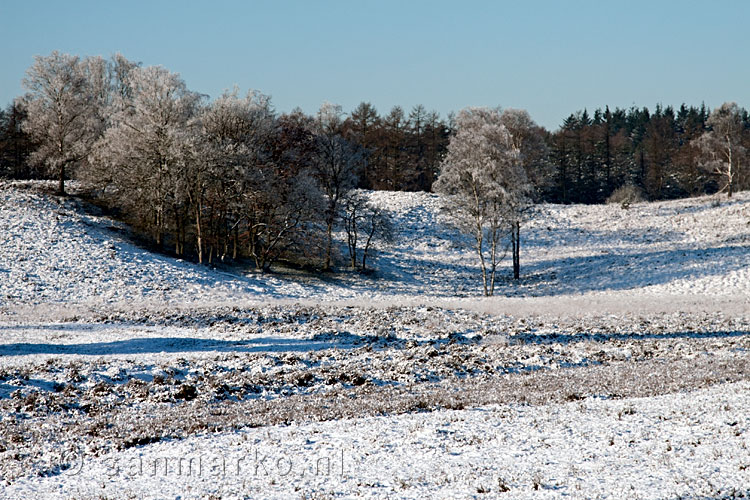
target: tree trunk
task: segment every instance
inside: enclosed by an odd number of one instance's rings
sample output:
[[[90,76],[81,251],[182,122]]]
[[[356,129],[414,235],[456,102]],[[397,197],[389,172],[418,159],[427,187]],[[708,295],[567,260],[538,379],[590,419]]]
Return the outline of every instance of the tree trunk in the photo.
[[[367,246],[366,246],[362,256],[362,262],[361,271],[364,272],[366,271],[367,251],[368,253],[369,241]]]
[[[492,296],[494,295],[495,281],[496,277],[497,265],[497,243],[496,230],[493,230],[493,235],[491,249],[491,278],[490,280],[489,295]]]
[[[514,222],[513,224],[511,238],[512,242],[513,264],[513,271],[514,279],[516,280],[520,279],[520,222]]]
[[[483,245],[483,240],[481,228],[478,223],[479,228],[478,235],[476,238],[477,250],[478,255],[480,259],[480,267],[482,275],[483,286],[484,296],[489,296],[489,293],[487,279],[487,274],[484,256],[482,247]]]
[[[176,224],[175,245],[175,255],[179,257],[180,255],[180,228],[179,221],[176,217]]]
[[[486,267],[483,254],[480,249],[478,251],[480,258],[480,264],[482,276],[484,296],[489,296]]]
[[[728,196],[730,199],[732,195],[733,185],[733,178],[734,174],[733,169],[734,164],[733,161],[733,152],[730,138],[727,136],[726,141],[727,139],[728,161],[727,177],[728,179]]]
[[[366,262],[371,242],[374,236],[376,229],[374,223],[373,223],[364,248],[362,256],[362,265],[361,269],[363,272],[366,271]]]
[[[237,226],[235,225],[234,231],[233,244],[232,259],[235,260],[237,259],[238,248],[239,230]]]
[[[327,224],[327,231],[326,254],[324,268],[327,271],[331,269],[332,251],[332,230],[333,222],[330,218]]]
[[[347,238],[350,260],[350,266],[352,270],[356,269],[357,265],[357,252],[358,236],[356,222],[356,212],[351,214],[351,219],[347,219]]]
[[[200,204],[196,204],[195,212],[196,234],[197,241],[198,259],[200,264],[204,263],[203,262],[203,243],[202,232],[201,215]]]
[[[58,194],[62,196],[66,195],[64,186],[65,172],[65,168],[64,164],[62,165],[61,165],[59,169],[58,190]]]

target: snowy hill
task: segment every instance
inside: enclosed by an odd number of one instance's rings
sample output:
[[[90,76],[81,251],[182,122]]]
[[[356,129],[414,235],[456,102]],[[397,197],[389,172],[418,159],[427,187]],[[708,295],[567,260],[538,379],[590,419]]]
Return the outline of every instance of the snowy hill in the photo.
[[[376,278],[363,278],[346,274],[331,279],[289,278],[279,274],[229,274],[145,251],[129,242],[117,224],[105,218],[87,214],[75,200],[58,198],[7,185],[0,185],[0,308],[34,304],[96,305],[118,303],[217,303],[290,299],[320,301],[367,299],[399,300],[411,297],[432,298],[476,297],[481,295],[477,262],[469,241],[446,224],[438,196],[424,193],[373,192],[370,199],[391,211],[400,236],[394,246],[380,249],[374,264],[378,271]],[[507,260],[496,295],[505,296],[644,296],[690,295],[748,297],[750,289],[750,193],[740,193],[732,199],[707,197],[667,202],[634,204],[628,211],[616,206],[542,206],[522,232],[522,282],[510,282]]]
[[[739,193],[732,199],[708,197],[631,206],[543,206],[522,232],[522,281],[502,280],[496,298],[482,299],[476,261],[467,239],[447,225],[438,196],[422,193],[369,192],[371,200],[389,209],[401,234],[394,246],[378,248],[373,278],[343,271],[323,278],[299,273],[228,273],[149,252],[131,242],[123,225],[90,213],[75,199],[60,199],[17,184],[1,184],[0,201],[0,498],[433,498],[437,497],[580,498],[730,498],[750,495],[750,253],[750,193]],[[186,475],[182,466],[204,464]]]
[[[750,193],[741,193],[732,199],[708,197],[666,202],[633,204],[627,211],[616,205],[542,205],[522,231],[522,280],[518,285],[508,280],[510,263],[506,260],[502,273],[506,278],[497,295],[538,296],[624,292],[633,295],[748,295],[750,288]],[[393,274],[400,283],[394,289],[411,284],[410,291],[443,296],[479,295],[476,258],[468,240],[445,226],[445,220],[440,214],[440,200],[435,194],[375,192],[370,197],[395,212],[397,226],[402,228],[402,237],[395,249],[385,251],[379,264],[387,269],[397,269]]]
[[[269,294],[281,283],[272,277],[266,277],[262,280],[231,276],[175,259],[151,253],[136,246],[123,236],[122,225],[105,218],[88,215],[76,200],[43,195],[30,189],[20,190],[6,185],[0,187],[0,232],[3,242],[0,252],[0,272],[4,278],[0,287],[0,303],[8,305],[43,303],[101,303],[140,300],[176,302],[205,298],[207,294],[217,297],[231,297],[239,294]],[[294,285],[284,283],[291,291]]]

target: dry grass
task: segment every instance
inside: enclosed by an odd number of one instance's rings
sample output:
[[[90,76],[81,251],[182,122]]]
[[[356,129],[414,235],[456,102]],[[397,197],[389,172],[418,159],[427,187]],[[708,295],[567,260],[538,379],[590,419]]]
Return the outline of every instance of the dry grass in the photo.
[[[27,472],[30,465],[42,461],[41,450],[25,444],[43,441],[50,447],[87,449],[88,453],[101,454],[116,448],[122,449],[170,438],[183,438],[191,435],[296,422],[319,421],[442,409],[461,409],[496,404],[535,404],[563,403],[590,396],[617,398],[645,397],[698,389],[720,383],[750,380],[750,363],[744,351],[719,359],[708,355],[690,359],[658,359],[525,373],[450,379],[439,383],[425,383],[408,386],[385,386],[366,385],[349,388],[336,388],[324,394],[297,395],[271,400],[205,402],[194,400],[179,404],[155,403],[137,407],[115,407],[109,412],[84,416],[61,413],[51,415],[45,422],[44,430],[23,420],[6,420],[2,430],[3,440],[10,444],[9,449],[1,454],[0,469],[7,480]]]

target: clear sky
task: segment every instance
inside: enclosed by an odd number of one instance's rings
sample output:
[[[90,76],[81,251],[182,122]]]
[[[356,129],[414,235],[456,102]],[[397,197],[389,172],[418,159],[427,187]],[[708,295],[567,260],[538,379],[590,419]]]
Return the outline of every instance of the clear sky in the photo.
[[[419,103],[444,115],[470,105],[526,108],[537,122],[554,131],[570,113],[584,108],[671,105],[705,103],[712,108],[727,100],[750,107],[750,2],[743,0],[692,1],[688,0],[550,1],[393,0],[363,1],[168,1],[115,0],[69,1],[0,0],[0,105],[5,106],[23,92],[21,81],[34,56],[57,50],[73,54],[109,56],[116,52],[146,65],[159,64],[181,74],[190,89],[215,97],[233,85],[270,94],[277,111],[284,112],[299,106],[310,114],[325,100],[341,104],[347,113],[362,101],[371,101],[382,115],[396,104],[408,109]]]

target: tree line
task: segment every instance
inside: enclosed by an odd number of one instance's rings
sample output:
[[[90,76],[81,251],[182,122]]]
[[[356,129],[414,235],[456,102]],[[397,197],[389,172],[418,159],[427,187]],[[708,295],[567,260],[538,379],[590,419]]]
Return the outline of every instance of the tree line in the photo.
[[[480,185],[505,205],[514,200],[601,203],[623,186],[642,190],[649,199],[663,199],[722,191],[728,193],[750,187],[750,171],[747,167],[750,142],[750,118],[747,111],[731,102],[712,110],[694,106],[643,108],[583,111],[571,114],[554,134],[538,126],[524,110],[468,110],[444,119],[419,104],[407,113],[398,105],[382,117],[372,105],[364,101],[346,116],[340,106],[326,102],[312,117],[297,109],[289,113],[276,114],[269,97],[256,91],[241,95],[235,88],[212,100],[188,89],[182,78],[162,67],[145,67],[118,54],[108,60],[100,57],[83,58],[57,52],[35,59],[23,82],[26,92],[0,113],[0,176],[15,178],[56,178],[61,194],[69,177],[79,179],[97,199],[119,212],[158,247],[205,262],[247,257],[264,271],[280,259],[301,262],[318,262],[325,270],[334,266],[333,230],[346,229],[350,266],[365,269],[373,238],[388,239],[393,233],[384,210],[368,203],[354,188],[442,192],[455,195],[456,191],[438,177],[449,178],[460,148],[466,148],[466,160],[480,166],[486,158],[467,154],[483,150],[496,159]],[[514,258],[514,274],[518,277],[518,243],[521,208],[512,217],[480,207],[463,209],[505,221],[481,238],[496,243],[501,234],[510,240]],[[508,178],[523,183],[523,189],[510,189]],[[496,258],[490,255],[488,269],[494,269]],[[486,290],[493,289],[491,275]]]
[[[228,91],[213,100],[190,90],[179,76],[160,66],[145,67],[116,54],[110,61],[97,56],[85,58],[54,52],[49,56],[37,57],[23,82],[27,91],[3,117],[4,138],[20,148],[3,148],[10,160],[2,164],[7,176],[30,177],[41,174],[57,178],[59,194],[65,194],[67,179],[75,177],[93,197],[121,214],[159,249],[207,263],[248,257],[264,272],[281,259],[331,269],[335,263],[333,233],[343,219],[347,221],[351,267],[364,270],[373,239],[390,237],[390,228],[382,209],[371,205],[354,191],[361,179],[368,150],[350,139],[353,133],[340,107],[326,102],[313,117],[298,111],[277,115],[268,96],[255,92]]]
[[[552,176],[542,188],[542,199],[563,203],[599,203],[605,201],[618,187],[632,185],[642,189],[648,198],[654,200],[676,198],[725,191],[729,194],[750,187],[750,171],[747,167],[750,144],[750,117],[747,111],[733,103],[726,103],[710,112],[703,104],[699,107],[682,105],[676,112],[673,108],[657,105],[652,114],[647,108],[615,109],[597,109],[592,116],[585,110],[572,114],[565,119],[560,129],[549,137],[550,161],[554,166]]]
[[[745,164],[750,143],[750,116],[746,109],[730,104],[718,109],[713,121],[708,107],[681,105],[679,109],[657,105],[652,113],[647,107],[596,109],[591,115],[586,109],[571,114],[553,134],[539,126],[532,133],[546,145],[547,157],[538,159],[529,172],[535,187],[535,198],[540,201],[564,203],[602,203],[620,186],[630,185],[640,188],[649,199],[670,199],[727,190],[747,189],[750,185],[750,175]],[[415,191],[430,191],[439,174],[450,138],[455,132],[455,117],[452,113],[446,119],[418,104],[407,113],[398,105],[382,117],[370,103],[362,102],[347,116],[342,116],[339,133],[346,140],[359,146],[362,152],[356,186],[363,189]],[[0,112],[0,176],[15,178],[40,178],[50,175],[49,169],[31,157],[39,145],[22,125],[28,116],[28,100],[21,97]],[[724,115],[723,126],[731,128],[728,136],[734,148],[730,183],[727,165],[718,165],[715,160],[708,136],[717,125],[718,111]],[[299,109],[283,117],[305,115]],[[77,163],[72,156],[70,165]]]

